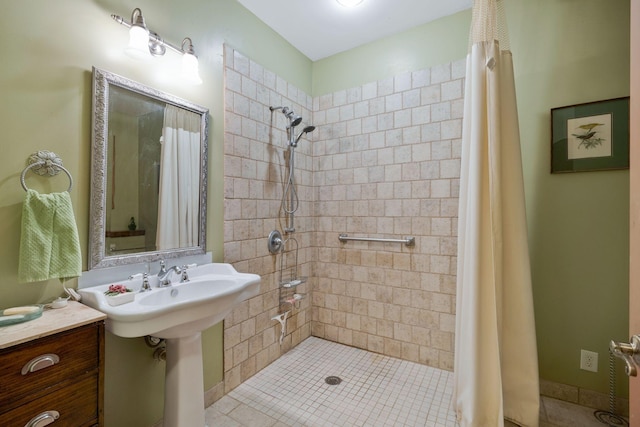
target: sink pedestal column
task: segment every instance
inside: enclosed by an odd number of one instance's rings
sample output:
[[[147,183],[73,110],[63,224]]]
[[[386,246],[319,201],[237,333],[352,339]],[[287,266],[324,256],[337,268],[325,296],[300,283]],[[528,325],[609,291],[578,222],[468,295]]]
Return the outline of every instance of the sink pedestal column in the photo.
[[[201,332],[191,336],[186,337],[166,339],[166,360],[164,414],[164,427],[194,427],[205,426],[205,420],[202,347]]]

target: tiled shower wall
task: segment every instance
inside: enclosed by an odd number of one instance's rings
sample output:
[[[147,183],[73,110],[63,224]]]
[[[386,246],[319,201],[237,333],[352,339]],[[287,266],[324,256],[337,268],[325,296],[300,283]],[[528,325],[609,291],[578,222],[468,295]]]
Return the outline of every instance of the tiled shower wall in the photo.
[[[262,276],[261,294],[237,307],[224,321],[224,389],[228,392],[311,335],[375,352],[453,371],[458,187],[463,106],[464,60],[401,75],[313,98],[231,48],[225,47],[225,159],[224,258],[239,270],[258,274]],[[305,119],[300,129],[306,124],[315,124],[318,129],[300,142],[296,152],[296,176],[301,202],[296,221],[301,276],[309,276],[309,281],[296,290],[307,295],[292,311],[283,345],[279,345],[280,324],[270,319],[288,306],[280,306],[279,258],[267,252],[266,238],[273,229],[283,230],[285,220],[280,210],[286,159],[285,120],[281,113],[268,111],[270,106],[289,106]],[[542,380],[541,394],[605,410],[608,406],[607,395]],[[339,242],[338,237],[343,232],[355,237],[416,238],[416,245],[410,248],[398,243]],[[617,398],[621,413],[628,413],[628,401]]]
[[[225,47],[225,158],[224,259],[239,270],[259,274],[262,278],[260,295],[240,305],[225,319],[224,346],[225,391],[229,391],[312,334],[316,336],[379,353],[450,370],[453,363],[458,188],[463,102],[464,60],[394,77],[313,98],[231,48]],[[317,130],[301,141],[296,150],[296,178],[301,205],[296,215],[299,273],[310,280],[296,290],[308,297],[292,308],[283,345],[279,344],[280,325],[271,318],[282,311],[279,283],[280,257],[267,252],[267,237],[273,229],[284,230],[285,220],[280,208],[287,161],[285,118],[281,113],[269,111],[269,106],[288,106],[304,118],[302,125],[316,124]],[[394,238],[415,236],[416,245],[410,248],[398,243],[338,242],[340,232],[355,236]]]
[[[230,47],[225,46],[224,203],[224,261],[233,264],[238,271],[259,274],[262,279],[259,295],[240,304],[224,321],[224,370],[225,392],[234,388],[310,335],[310,298],[298,302],[287,320],[287,335],[280,345],[280,324],[271,318],[290,306],[280,305],[281,300],[291,296],[292,290],[282,294],[279,289],[280,256],[270,254],[267,247],[267,237],[272,230],[284,231],[285,219],[280,210],[287,162],[286,119],[280,111],[271,112],[269,106],[288,106],[304,118],[298,129],[311,122],[311,97]],[[295,164],[300,204],[295,219],[296,232],[295,237],[299,245],[298,260],[300,276],[312,277],[311,264],[313,248],[311,240],[314,223],[312,212],[312,169],[311,144],[302,140],[296,149]],[[297,287],[297,292],[307,295],[311,282]],[[292,240],[284,247],[289,251],[293,248]]]
[[[312,290],[312,335],[391,356],[449,370],[453,369],[455,314],[457,219],[465,61],[455,62],[393,77],[314,98],[314,121],[320,136],[314,140],[314,187],[316,194],[317,229],[315,239],[318,249],[315,268],[317,279]],[[338,242],[340,232],[355,237],[403,238],[407,236],[415,237],[415,246],[410,247],[397,243]]]

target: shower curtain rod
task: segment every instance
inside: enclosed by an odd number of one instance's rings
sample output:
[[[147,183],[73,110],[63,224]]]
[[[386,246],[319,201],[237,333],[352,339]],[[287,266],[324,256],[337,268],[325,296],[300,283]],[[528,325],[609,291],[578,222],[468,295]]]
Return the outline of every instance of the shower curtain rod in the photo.
[[[381,238],[359,237],[350,237],[346,234],[340,234],[338,237],[340,242],[353,241],[381,242],[386,243],[403,243],[407,246],[415,246],[415,237],[409,237],[402,239],[391,239]]]

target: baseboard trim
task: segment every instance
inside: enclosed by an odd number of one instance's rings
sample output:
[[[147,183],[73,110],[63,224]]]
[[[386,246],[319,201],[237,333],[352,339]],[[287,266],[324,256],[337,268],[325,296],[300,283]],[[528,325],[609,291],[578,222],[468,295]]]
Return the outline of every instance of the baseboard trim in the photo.
[[[607,394],[571,385],[564,384],[542,379],[540,379],[540,395],[595,409],[609,411],[609,395]],[[616,396],[616,414],[628,417],[629,411],[629,399]]]

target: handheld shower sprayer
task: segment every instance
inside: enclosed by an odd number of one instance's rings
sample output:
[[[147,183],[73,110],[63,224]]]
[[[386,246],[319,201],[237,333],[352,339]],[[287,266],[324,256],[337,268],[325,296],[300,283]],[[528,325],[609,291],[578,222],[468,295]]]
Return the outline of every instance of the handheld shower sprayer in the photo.
[[[291,233],[295,232],[294,219],[294,215],[299,206],[299,200],[294,177],[295,165],[295,149],[302,136],[315,130],[315,126],[311,125],[305,126],[301,132],[296,135],[295,126],[299,125],[302,121],[302,117],[296,114],[289,107],[283,106],[274,107],[275,106],[269,106],[271,112],[278,110],[282,112],[290,123],[286,126],[288,159],[288,171],[284,188],[281,207],[287,219],[286,226],[283,230],[287,233]]]
[[[297,145],[302,136],[307,133],[311,132],[315,130],[315,126],[311,125],[304,127],[303,129],[297,136],[294,141],[292,141],[290,145],[294,147],[294,148],[298,146]]]
[[[269,108],[271,112],[278,110],[282,112],[289,120],[289,124],[286,129],[287,133],[287,140],[289,147],[295,148],[303,135],[312,131],[315,130],[315,126],[310,125],[303,128],[303,130],[296,136],[294,131],[294,127],[299,125],[302,121],[302,117],[298,115],[292,110],[286,106],[277,106],[279,107],[270,106]]]

